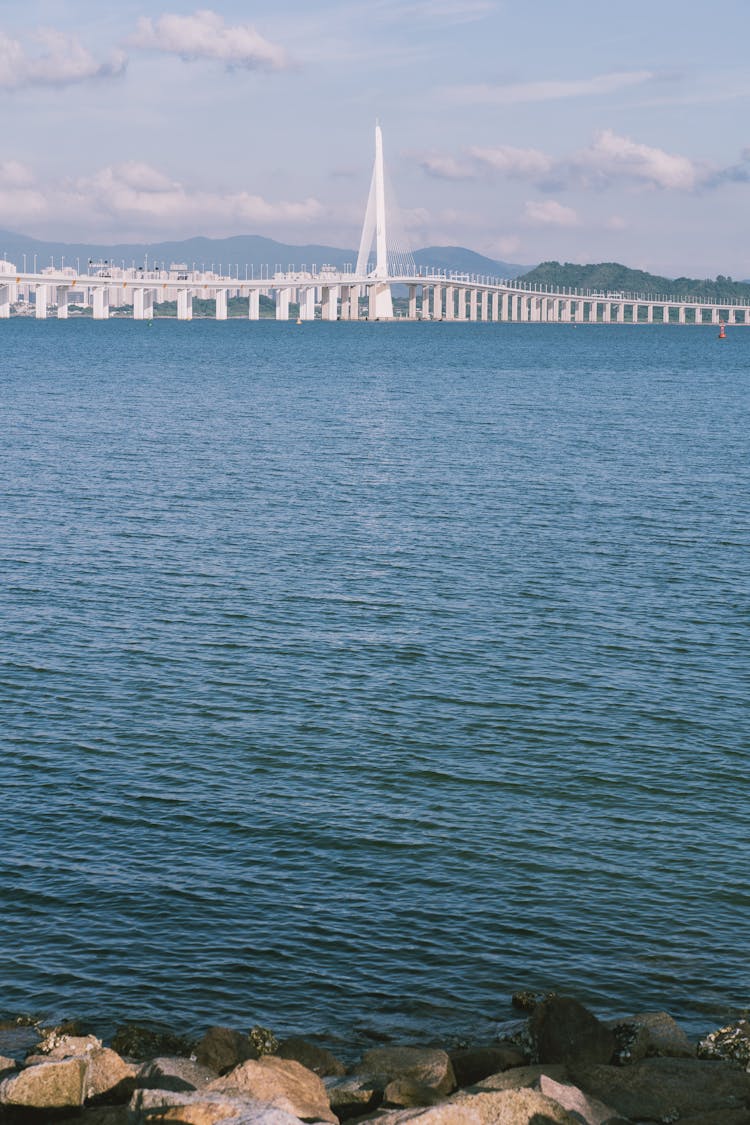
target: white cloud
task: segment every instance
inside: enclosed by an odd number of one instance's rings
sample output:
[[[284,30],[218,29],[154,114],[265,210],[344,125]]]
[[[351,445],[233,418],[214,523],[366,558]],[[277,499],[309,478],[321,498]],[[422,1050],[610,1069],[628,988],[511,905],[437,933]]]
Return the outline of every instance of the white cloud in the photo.
[[[573,158],[573,165],[585,174],[591,174],[603,183],[627,179],[666,189],[692,191],[698,186],[704,174],[702,169],[687,157],[668,153],[664,150],[639,143],[608,130],[598,134],[593,144]]]
[[[280,70],[290,65],[285,49],[265,39],[251,24],[227,25],[220,15],[210,10],[200,10],[191,15],[165,14],[155,20],[144,16],[138,21],[137,30],[131,41],[132,46],[175,54],[187,61],[210,59],[223,62],[229,67]]]
[[[574,80],[544,80],[520,83],[498,84],[481,84],[453,87],[446,91],[452,99],[467,104],[510,104],[557,100],[575,97],[603,96],[631,87],[644,84],[654,79],[654,73],[649,71],[631,71],[627,72],[615,72],[586,79]]]
[[[4,223],[12,229],[31,221],[44,222],[47,229],[75,231],[75,237],[94,237],[103,232],[109,237],[119,232],[134,237],[190,236],[197,232],[216,235],[277,229],[281,231],[291,226],[303,227],[324,217],[327,211],[314,197],[295,201],[269,201],[262,196],[245,191],[198,191],[170,178],[149,164],[132,162],[106,166],[90,176],[23,187],[33,180],[31,172],[15,161],[0,162],[0,207]]]
[[[28,166],[14,160],[7,160],[5,161],[0,161],[0,187],[13,189],[29,187],[34,181],[34,173]]]
[[[76,37],[53,29],[41,29],[32,38],[42,47],[38,53],[30,53],[21,41],[0,31],[0,88],[11,89],[33,86],[64,86],[98,78],[115,77],[123,72],[127,64],[126,56],[121,52],[116,52],[105,62],[97,61]]]
[[[473,178],[474,172],[470,166],[461,163],[450,155],[429,154],[420,158],[419,163],[423,170],[435,178],[451,180],[457,180]]]
[[[470,156],[483,165],[508,176],[522,178],[538,178],[551,174],[555,163],[553,158],[539,150],[531,148],[519,148],[511,146],[500,146],[493,148],[474,147],[469,150]]]
[[[552,200],[546,201],[529,201],[525,204],[523,216],[525,222],[531,225],[540,226],[552,226],[571,227],[579,224],[579,219],[575,210]]]

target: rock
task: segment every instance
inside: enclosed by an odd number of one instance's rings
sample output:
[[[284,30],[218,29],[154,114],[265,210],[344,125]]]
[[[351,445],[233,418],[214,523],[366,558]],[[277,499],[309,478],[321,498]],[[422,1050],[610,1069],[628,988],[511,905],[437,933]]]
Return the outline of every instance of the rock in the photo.
[[[248,1033],[248,1039],[257,1052],[257,1057],[261,1057],[265,1054],[276,1054],[279,1046],[279,1042],[272,1032],[268,1029],[257,1025],[252,1027]]]
[[[550,1098],[569,1112],[577,1114],[585,1125],[615,1125],[617,1121],[625,1122],[615,1110],[598,1099],[588,1096],[576,1086],[559,1082],[542,1073],[539,1080],[539,1092]]]
[[[413,1122],[417,1125],[581,1125],[580,1118],[574,1116],[546,1096],[532,1089],[526,1088],[516,1090],[490,1091],[452,1099],[429,1108],[386,1112],[376,1116],[377,1125],[400,1125],[407,1122]]]
[[[638,1014],[625,1021],[608,1022],[615,1035],[617,1043],[615,1058],[621,1065],[627,1065],[649,1056],[686,1057],[695,1057],[695,1051],[684,1031],[667,1012],[659,1012]]]
[[[511,999],[512,1006],[518,1010],[531,1013],[542,1002],[553,997],[556,993],[541,993],[528,990],[520,990],[513,993]]]
[[[301,1118],[317,1121],[329,1121],[337,1124],[337,1119],[331,1108],[327,1091],[320,1077],[293,1060],[280,1059],[274,1056],[265,1056],[257,1060],[249,1060],[241,1064],[225,1076],[210,1083],[205,1089],[225,1093],[238,1091],[247,1096]]]
[[[251,1099],[203,1091],[193,1093],[184,1093],[178,1102],[169,1105],[142,1107],[148,1110],[144,1118],[138,1108],[131,1106],[138,1115],[136,1119],[149,1123],[156,1122],[174,1122],[180,1125],[215,1125],[225,1121],[234,1125],[300,1125],[300,1119],[278,1108],[261,1104]]]
[[[564,1082],[568,1076],[566,1068],[561,1064],[534,1064],[507,1070],[482,1080],[465,1093],[489,1090],[498,1090],[517,1089],[527,1087],[538,1088],[540,1078],[544,1075],[560,1082]],[[461,1093],[455,1095],[453,1100],[459,1100]]]
[[[381,1079],[384,1087],[391,1080],[397,1078],[410,1078],[424,1085],[432,1087],[442,1094],[450,1094],[456,1087],[456,1081],[450,1059],[446,1052],[440,1049],[412,1047],[375,1048],[364,1054],[359,1064],[354,1069],[354,1074],[369,1074]]]
[[[211,1027],[196,1046],[195,1057],[197,1062],[221,1075],[248,1060],[256,1059],[260,1056],[257,1050],[246,1036],[233,1029],[224,1027]]]
[[[135,1024],[128,1024],[116,1030],[110,1047],[122,1056],[143,1060],[163,1055],[175,1055],[190,1056],[193,1048],[191,1040],[164,1029]]]
[[[298,1037],[292,1037],[279,1044],[276,1053],[279,1058],[292,1059],[322,1077],[335,1076],[343,1076],[346,1072],[345,1066],[328,1050]]]
[[[2,1077],[6,1077],[17,1068],[17,1063],[15,1059],[11,1057],[0,1055],[0,1074]]]
[[[734,1061],[750,1070],[750,1021],[743,1019],[714,1031],[698,1043],[697,1054],[699,1058],[708,1059],[722,1059]]]
[[[616,1044],[614,1032],[577,1001],[568,997],[551,996],[536,1007],[530,1021],[530,1029],[540,1063],[556,1062],[568,1065],[591,1065],[608,1063],[612,1058]]]
[[[519,1049],[514,1046],[498,1046],[480,1047],[452,1051],[449,1055],[457,1085],[461,1087],[472,1085],[491,1075],[516,1067],[522,1066],[527,1060]]]
[[[444,1096],[435,1089],[418,1082],[413,1079],[404,1077],[395,1079],[388,1084],[383,1092],[383,1105],[389,1107],[403,1107],[401,1108],[431,1106],[439,1103],[444,1100]]]
[[[345,1078],[327,1079],[325,1085],[331,1108],[340,1121],[362,1115],[375,1108],[382,1102],[383,1083],[368,1076],[350,1076]]]
[[[131,1119],[127,1105],[119,1106],[103,1106],[86,1109],[82,1115],[75,1119],[84,1125],[130,1125]]]
[[[682,1117],[715,1111],[750,1107],[750,1076],[726,1063],[682,1058],[655,1057],[645,1059],[629,1067],[599,1065],[572,1069],[572,1078],[581,1089],[611,1106],[624,1117],[639,1121],[677,1120]]]
[[[85,1054],[102,1047],[102,1041],[92,1035],[78,1036],[60,1033],[57,1029],[48,1033],[36,1047],[35,1057],[44,1057],[54,1059],[62,1059]]]
[[[143,1064],[138,1073],[138,1086],[164,1089],[176,1091],[194,1091],[204,1087],[218,1076],[216,1072],[194,1061],[180,1057],[159,1057]]]
[[[101,1047],[92,1050],[86,1055],[85,1098],[87,1102],[101,1101],[114,1102],[127,1102],[131,1096],[135,1087],[137,1071],[135,1067],[127,1063],[114,1051],[108,1048]]]
[[[35,1066],[31,1066],[0,1082],[0,1105],[31,1107],[42,1109],[61,1109],[81,1106],[84,1099],[84,1085],[86,1062],[82,1057],[61,1060],[47,1061]]]

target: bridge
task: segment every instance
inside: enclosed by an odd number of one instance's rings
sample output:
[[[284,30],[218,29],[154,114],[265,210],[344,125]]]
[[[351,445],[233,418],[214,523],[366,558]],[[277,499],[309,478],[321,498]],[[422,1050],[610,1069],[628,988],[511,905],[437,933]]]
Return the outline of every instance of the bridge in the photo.
[[[750,326],[750,299],[717,302],[698,297],[555,287],[480,275],[417,267],[411,255],[388,232],[392,211],[387,196],[381,128],[376,126],[374,168],[356,265],[340,270],[325,265],[278,270],[261,269],[259,277],[246,276],[191,270],[180,264],[164,268],[118,267],[111,263],[89,264],[88,272],[51,265],[38,272],[19,271],[15,264],[0,260],[0,319],[10,317],[12,306],[44,320],[50,312],[64,320],[72,310],[92,310],[94,320],[108,319],[112,309],[131,309],[134,320],[152,320],[156,304],[175,301],[178,320],[192,320],[194,298],[214,301],[216,320],[227,320],[229,298],[246,299],[248,319],[260,319],[261,296],[272,299],[276,320],[289,320],[293,312],[299,320],[387,321],[395,319],[460,322],[667,324],[694,325],[722,323]],[[394,305],[394,287],[406,296]]]

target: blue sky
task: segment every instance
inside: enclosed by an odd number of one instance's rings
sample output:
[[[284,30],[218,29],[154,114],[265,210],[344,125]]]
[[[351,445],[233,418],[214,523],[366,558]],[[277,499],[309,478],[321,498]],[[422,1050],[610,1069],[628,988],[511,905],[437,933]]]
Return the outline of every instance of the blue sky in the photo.
[[[746,0],[725,0],[719,17],[694,0],[634,0],[619,6],[594,1],[392,0],[209,4],[29,0],[23,5],[0,4],[0,95],[4,130],[0,158],[0,227],[59,239],[124,240],[258,233],[288,241],[356,246],[369,184],[375,118],[383,125],[386,156],[406,238],[412,245],[459,244],[515,262],[616,260],[671,275],[750,277],[750,72],[746,60],[750,13]]]

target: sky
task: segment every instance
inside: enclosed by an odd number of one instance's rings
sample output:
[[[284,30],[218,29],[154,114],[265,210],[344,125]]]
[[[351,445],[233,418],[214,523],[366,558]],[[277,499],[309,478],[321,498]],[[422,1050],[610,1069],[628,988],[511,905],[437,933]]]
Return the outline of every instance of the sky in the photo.
[[[515,263],[615,261],[670,276],[750,278],[750,8],[745,0],[724,0],[720,11],[696,0],[638,0],[606,5],[599,0],[344,0],[214,1],[211,5],[137,0],[0,0],[0,227],[45,239],[107,242],[259,234],[288,242],[357,247],[369,187],[375,123],[379,119],[402,239],[411,246],[460,245]]]

